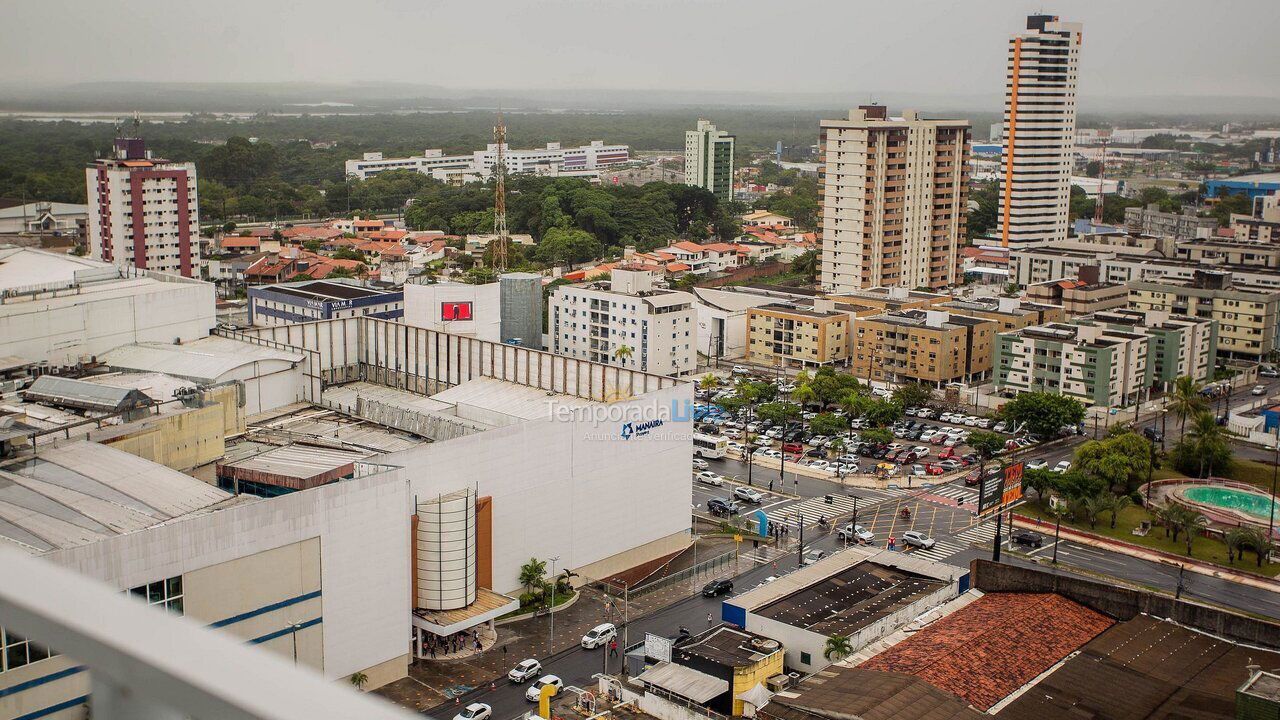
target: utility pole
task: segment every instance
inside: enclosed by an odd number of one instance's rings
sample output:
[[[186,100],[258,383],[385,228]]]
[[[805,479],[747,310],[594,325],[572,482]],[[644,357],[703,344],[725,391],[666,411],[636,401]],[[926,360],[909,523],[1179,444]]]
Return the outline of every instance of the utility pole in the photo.
[[[798,514],[798,536],[797,557],[799,565],[803,565],[803,556],[804,544],[803,540],[804,526],[804,521],[803,514]]]
[[[559,558],[558,556],[550,558],[552,565],[552,576],[553,580],[552,587],[552,598],[551,605],[549,609],[550,625],[548,648],[549,653],[554,650],[554,609],[556,581],[555,574],[555,565]]]
[[[501,110],[499,110],[494,131],[495,143],[497,147],[497,158],[495,168],[495,205],[494,232],[497,244],[493,254],[493,261],[495,272],[502,273],[506,271],[508,262],[507,251],[508,233],[505,202],[505,127]]]

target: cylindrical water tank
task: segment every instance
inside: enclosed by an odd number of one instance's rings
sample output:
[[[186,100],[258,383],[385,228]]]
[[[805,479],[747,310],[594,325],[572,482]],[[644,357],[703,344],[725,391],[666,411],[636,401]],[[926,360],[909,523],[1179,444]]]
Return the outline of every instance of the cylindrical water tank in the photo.
[[[463,608],[476,600],[476,553],[475,498],[472,491],[467,489],[419,502],[417,507],[416,558],[417,589],[416,607],[432,610],[447,610]]]
[[[518,273],[514,272],[500,275],[500,333],[502,342],[538,350],[542,349],[542,332],[543,310],[542,277],[535,273]]]

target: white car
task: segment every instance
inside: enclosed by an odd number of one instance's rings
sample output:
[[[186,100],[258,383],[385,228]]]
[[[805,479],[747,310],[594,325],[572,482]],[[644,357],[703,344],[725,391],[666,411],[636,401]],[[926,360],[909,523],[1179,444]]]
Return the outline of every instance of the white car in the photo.
[[[935,417],[934,413],[931,409],[927,408],[922,408],[916,411],[916,416],[924,419],[930,419]]]
[[[742,437],[742,432],[736,428],[727,427],[722,430],[722,434],[728,438],[739,439]]]
[[[692,461],[692,468],[696,470],[706,470],[709,468],[709,464],[704,459],[698,458],[694,458]]]
[[[928,441],[938,434],[938,431],[932,429],[928,429],[922,432],[918,440],[924,441]]]
[[[563,686],[561,679],[555,675],[544,675],[530,685],[525,694],[526,701],[535,702],[539,700],[542,687],[549,685],[555,687],[557,694]]]
[[[535,659],[525,659],[508,672],[508,679],[515,683],[519,684],[534,678],[542,672],[542,667],[539,661]]]
[[[847,540],[853,542],[868,544],[874,541],[874,534],[860,525],[847,524],[837,532],[837,538],[842,541]]]
[[[453,720],[488,720],[492,715],[492,708],[488,704],[476,702],[478,703],[471,703],[453,717]]]
[[[788,393],[796,391],[796,385],[793,383],[784,383],[778,387],[779,391],[784,393]]]
[[[815,460],[809,463],[809,467],[817,469],[825,469],[829,467],[830,463],[825,460]]]
[[[734,442],[729,442],[726,447],[729,450],[739,453],[743,452],[745,447],[742,443]]]
[[[766,498],[763,494],[753,488],[745,486],[739,486],[734,488],[733,492],[733,496],[748,502],[756,504],[760,504]]]
[[[710,471],[703,471],[696,474],[696,479],[701,483],[716,486],[721,486],[723,483],[723,478],[714,472]]]
[[[919,464],[913,464],[911,470],[911,474],[916,477],[922,477],[927,476],[927,472],[924,466]]]
[[[935,545],[935,540],[923,533],[918,531],[910,530],[903,533],[902,539],[905,545],[927,550],[931,548]]]
[[[971,427],[976,426],[980,418],[973,416],[966,416],[963,421],[963,425]]]
[[[945,412],[937,418],[940,422],[945,422],[949,423],[954,421],[954,414],[950,412]]]
[[[1072,464],[1069,460],[1063,460],[1054,465],[1053,471],[1057,473],[1064,473],[1069,470]]]
[[[1035,459],[1026,463],[1026,469],[1044,469],[1048,467],[1048,462],[1044,459]]]
[[[988,418],[979,418],[975,424],[977,428],[984,429],[990,429],[992,425],[992,421]]]
[[[802,564],[807,566],[813,564],[826,557],[826,552],[822,550],[815,550],[808,553],[803,559]]]
[[[734,365],[732,369],[732,374],[749,374],[750,371],[747,367],[739,365]]]
[[[617,629],[615,625],[611,623],[603,623],[593,628],[584,635],[581,640],[581,646],[585,649],[591,649],[604,646],[611,640],[615,639],[617,635]]]
[[[927,456],[930,452],[930,448],[926,446],[922,445],[920,446],[916,446],[910,451],[917,455],[917,459],[921,459]]]
[[[1003,432],[1010,426],[1004,421],[998,421],[992,429],[997,432]]]

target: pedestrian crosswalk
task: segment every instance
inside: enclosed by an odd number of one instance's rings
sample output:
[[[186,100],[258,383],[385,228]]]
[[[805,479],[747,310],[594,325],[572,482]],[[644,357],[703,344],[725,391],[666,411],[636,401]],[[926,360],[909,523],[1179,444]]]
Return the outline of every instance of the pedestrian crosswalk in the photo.
[[[956,538],[970,544],[977,543],[985,543],[989,545],[993,541],[995,533],[995,525],[994,521],[986,521],[965,530],[957,534]]]
[[[958,501],[961,503],[976,503],[978,496],[978,490],[961,485],[951,485],[950,484],[936,486],[929,488],[926,492],[933,495],[950,498]]]
[[[820,517],[831,519],[852,514],[856,508],[864,509],[877,500],[860,499],[855,503],[855,499],[844,495],[831,495],[832,501],[829,505],[823,496],[813,497],[798,503],[766,510],[766,515],[770,522],[798,529],[801,517],[806,528],[815,525]]]
[[[926,559],[936,561],[941,561],[952,556],[963,550],[967,547],[967,543],[963,543],[953,538],[936,539],[933,547],[926,549],[917,548],[912,550],[910,554],[913,557]]]

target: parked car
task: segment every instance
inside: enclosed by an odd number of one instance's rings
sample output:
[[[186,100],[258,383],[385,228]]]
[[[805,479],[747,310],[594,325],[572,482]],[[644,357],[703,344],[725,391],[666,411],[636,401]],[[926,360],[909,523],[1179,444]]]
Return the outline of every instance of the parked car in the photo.
[[[692,465],[693,469],[698,470],[706,470],[709,468],[709,464],[703,459],[699,458],[694,458],[692,461]]]
[[[744,366],[740,365],[734,365],[732,369],[732,374],[749,374],[750,369]]]
[[[935,540],[924,533],[914,530],[910,530],[903,533],[902,539],[905,545],[927,550],[935,546]]]
[[[940,475],[944,473],[945,471],[943,467],[936,463],[930,463],[926,465],[926,471],[928,475],[933,476]]]
[[[1044,538],[1040,535],[1036,533],[1024,530],[1014,534],[1012,539],[1015,544],[1024,545],[1033,548],[1038,548],[1042,547]]]
[[[944,460],[936,464],[948,472],[961,469],[964,466],[959,461],[952,459]]]
[[[557,692],[563,688],[563,683],[559,677],[555,675],[544,675],[530,685],[525,694],[526,701],[535,702],[539,700],[542,687],[549,685],[555,687]]]
[[[718,498],[710,498],[707,503],[707,508],[710,513],[714,515],[731,515],[738,514],[739,510],[737,503]]]
[[[508,679],[517,684],[527,681],[539,675],[542,671],[542,667],[539,661],[530,658],[522,661],[508,673]]]
[[[1280,369],[1273,367],[1265,367],[1260,369],[1258,374],[1262,377],[1275,378],[1280,378]]]
[[[617,635],[617,629],[615,625],[611,623],[603,623],[589,630],[581,639],[581,646],[585,649],[591,649],[603,646],[611,640],[615,639]]]
[[[488,704],[477,702],[468,705],[454,716],[453,720],[488,720],[492,715],[492,708]]]
[[[867,544],[873,542],[875,538],[873,533],[860,525],[848,524],[837,531],[837,539],[843,541]]]
[[[732,592],[733,588],[733,582],[728,579],[722,579],[718,580],[714,580],[706,585],[701,592],[704,597],[714,597]]]
[[[938,456],[940,460],[954,459],[957,455],[957,453],[953,447],[946,447],[940,452]]]
[[[1063,460],[1054,465],[1053,471],[1057,473],[1064,473],[1069,470],[1072,464],[1070,460]]]
[[[755,504],[760,504],[764,500],[765,496],[756,489],[746,486],[739,486],[734,488],[733,493],[733,497]]]
[[[1038,458],[1027,462],[1026,467],[1028,469],[1044,469],[1048,467],[1048,461],[1042,458]]]
[[[1251,395],[1260,396],[1266,394],[1266,386],[1262,385],[1255,385],[1251,391]]]
[[[929,447],[921,445],[916,447],[912,448],[912,452],[916,454],[918,458],[922,458],[928,455],[930,451]]]
[[[807,566],[813,564],[826,557],[826,552],[822,550],[813,550],[804,557],[802,564]]]
[[[1143,430],[1143,435],[1154,442],[1163,442],[1163,434],[1157,429],[1153,427],[1145,427]]]
[[[996,432],[1004,432],[1008,426],[1005,421],[998,421],[992,429]]]
[[[912,465],[911,472],[912,476],[921,477],[927,476],[927,470],[925,466],[920,464]]]
[[[705,484],[716,486],[721,486],[723,483],[723,478],[717,473],[708,470],[699,472],[695,476],[698,482]]]

